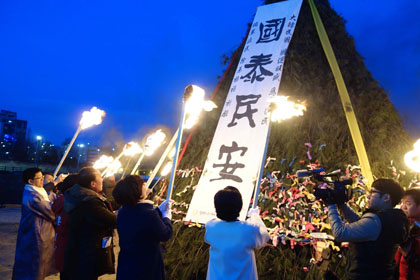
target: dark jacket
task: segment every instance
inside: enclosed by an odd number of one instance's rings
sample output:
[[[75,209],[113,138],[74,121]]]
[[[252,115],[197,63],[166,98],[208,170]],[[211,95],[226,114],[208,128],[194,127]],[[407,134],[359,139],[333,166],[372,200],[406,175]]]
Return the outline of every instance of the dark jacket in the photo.
[[[54,246],[54,251],[55,267],[59,272],[63,271],[65,246],[67,242],[68,230],[68,216],[64,209],[64,194],[59,194],[56,199],[52,206],[52,209],[56,216],[56,232]]]
[[[389,209],[374,213],[380,218],[381,224],[381,231],[378,238],[374,241],[358,242],[350,242],[349,245],[347,263],[347,275],[348,279],[394,279],[394,273],[395,265],[394,256],[399,243],[400,244],[406,240],[408,233],[408,220],[402,210],[398,209]]]
[[[160,242],[168,240],[172,234],[172,226],[171,221],[167,218],[162,218],[160,211],[157,209],[153,209],[152,203],[143,202],[133,206],[123,206],[119,211],[118,215],[117,228],[119,236],[119,240],[120,250],[118,262],[117,279],[121,280],[150,279],[165,279],[164,268]]]
[[[103,239],[112,236],[113,230],[116,226],[116,215],[111,212],[104,198],[99,195],[93,190],[75,185],[70,190],[65,193],[64,209],[68,214],[68,238],[65,252],[64,269],[65,274],[70,276],[70,279],[97,279],[98,276],[108,273],[115,273],[114,264],[113,244],[103,249]]]

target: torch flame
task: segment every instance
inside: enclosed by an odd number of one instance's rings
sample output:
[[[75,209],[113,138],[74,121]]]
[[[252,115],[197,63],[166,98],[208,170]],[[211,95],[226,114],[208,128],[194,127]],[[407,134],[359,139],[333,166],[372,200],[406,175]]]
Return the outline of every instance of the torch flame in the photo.
[[[288,100],[288,96],[277,96],[269,100],[272,103],[274,103],[275,107],[271,114],[271,120],[274,121],[279,121],[288,119],[295,116],[301,116],[303,115],[303,111],[306,111],[306,107],[302,102],[301,104],[293,102]]]
[[[80,123],[81,129],[85,129],[90,127],[94,125],[98,125],[101,124],[102,120],[102,119],[105,115],[105,111],[101,110],[96,107],[92,107],[90,111],[84,111],[82,115],[82,120],[81,118]]]
[[[207,111],[211,111],[212,109],[217,108],[216,104],[211,101],[205,101],[204,99],[205,93],[203,89],[197,86],[192,85],[193,89],[190,98],[186,101],[185,108],[187,114],[187,118],[185,122],[184,127],[188,129],[194,126],[198,119],[201,111],[203,110]]]
[[[213,102],[208,100],[204,102],[203,105],[203,109],[208,112],[213,110],[213,109],[217,108],[217,105]]]
[[[161,172],[161,176],[165,176],[171,171],[172,167],[172,161],[170,162],[168,162],[162,170]]]
[[[145,146],[145,154],[148,156],[152,155],[157,148],[161,145],[166,137],[166,136],[160,129],[158,130],[147,138]]]
[[[420,172],[420,139],[416,141],[415,145],[414,143],[414,148],[413,150],[408,152],[404,157],[404,160],[406,164],[408,167],[416,172]]]
[[[114,160],[109,166],[107,171],[105,175],[105,177],[108,177],[113,175],[119,171],[121,167],[121,164],[119,160]]]
[[[133,156],[142,152],[142,150],[139,145],[135,142],[129,142],[124,146],[124,150],[123,152],[125,156]]]
[[[102,169],[108,167],[113,161],[114,160],[112,156],[109,156],[103,155],[94,163],[93,168],[98,169]]]

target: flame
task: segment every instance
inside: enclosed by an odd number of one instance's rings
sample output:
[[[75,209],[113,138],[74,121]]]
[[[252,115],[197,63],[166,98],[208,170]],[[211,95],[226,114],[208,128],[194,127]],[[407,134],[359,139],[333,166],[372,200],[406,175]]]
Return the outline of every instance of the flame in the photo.
[[[217,106],[214,102],[210,101],[209,102],[208,100],[204,102],[203,105],[203,109],[208,112],[213,110],[213,109],[217,108]]]
[[[161,172],[161,176],[166,176],[171,171],[172,167],[172,161],[171,161],[169,162],[168,162],[162,170]]]
[[[420,139],[416,141],[415,145],[414,143],[414,148],[413,150],[406,153],[404,157],[404,160],[406,164],[408,167],[416,172],[420,172]]]
[[[93,168],[98,169],[102,169],[108,167],[113,161],[114,160],[112,156],[109,156],[103,155],[94,163]]]
[[[274,121],[279,121],[288,119],[295,116],[301,116],[303,115],[303,111],[306,111],[306,107],[302,102],[301,104],[293,102],[288,100],[288,96],[278,96],[274,97],[269,100],[270,103],[274,103],[275,107],[271,114],[271,120]]]
[[[128,142],[124,147],[124,148],[123,152],[125,156],[133,156],[142,152],[142,150],[139,145],[135,142]]]
[[[119,171],[121,167],[121,164],[119,160],[114,160],[109,166],[107,171],[105,175],[105,177],[108,177],[113,175]]]
[[[152,155],[157,148],[161,145],[166,137],[166,136],[160,129],[158,130],[147,138],[145,146],[145,154],[148,156]]]
[[[96,107],[92,107],[90,111],[84,111],[82,115],[82,120],[81,118],[80,123],[81,129],[85,129],[90,127],[94,125],[98,125],[101,124],[102,120],[102,119],[105,115],[105,111],[101,110]]]
[[[212,109],[217,108],[216,104],[211,101],[205,101],[204,99],[205,93],[203,89],[197,86],[192,85],[193,89],[190,98],[186,101],[185,108],[187,116],[184,127],[188,129],[194,126],[198,119],[201,111],[203,110],[207,111],[211,111]]]

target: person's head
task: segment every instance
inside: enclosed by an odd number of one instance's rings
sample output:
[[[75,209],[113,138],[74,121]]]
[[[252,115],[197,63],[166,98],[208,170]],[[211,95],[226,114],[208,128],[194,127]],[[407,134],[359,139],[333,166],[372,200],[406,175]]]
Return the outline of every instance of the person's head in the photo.
[[[145,188],[143,179],[139,176],[134,175],[130,175],[125,178],[119,181],[113,190],[112,194],[116,202],[121,205],[132,205],[132,206],[136,205],[139,201],[144,200],[147,196],[147,189]]]
[[[227,221],[236,221],[243,206],[242,197],[238,189],[231,186],[229,186],[219,191],[218,191],[214,197],[214,203],[216,210],[217,217],[222,220]]]
[[[402,201],[401,209],[402,209],[409,219],[410,218],[420,218],[420,189],[410,189],[406,191],[405,192]]]
[[[368,195],[369,201],[368,203],[370,208],[374,210],[381,210],[385,209],[392,208],[400,202],[404,192],[403,188],[401,187],[399,183],[392,179],[381,178],[374,181],[371,187],[370,195]]]
[[[46,172],[43,173],[44,176],[43,185],[45,185],[54,181],[54,179],[53,174]]]
[[[43,175],[41,169],[35,167],[33,168],[29,168],[23,171],[23,180],[25,184],[34,185],[32,186],[39,187],[43,187]]]
[[[92,167],[84,167],[79,171],[77,180],[79,185],[82,187],[88,188],[93,190],[99,193],[100,192],[102,191],[103,183],[103,181],[101,175],[99,171]]]
[[[65,193],[68,189],[72,187],[73,185],[78,184],[78,174],[69,174],[64,180],[57,185],[58,190],[62,193]]]

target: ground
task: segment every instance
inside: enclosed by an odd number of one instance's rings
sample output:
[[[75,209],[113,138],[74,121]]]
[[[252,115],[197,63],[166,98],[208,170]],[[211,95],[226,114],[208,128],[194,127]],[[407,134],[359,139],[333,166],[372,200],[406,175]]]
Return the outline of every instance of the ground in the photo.
[[[0,208],[0,241],[0,279],[11,279],[15,253],[16,241],[19,223],[21,214],[21,208],[17,205],[6,205],[6,208]],[[115,274],[111,275],[105,275],[99,278],[101,280],[112,280],[116,279]],[[47,277],[46,280],[59,280],[59,274]],[[119,251],[119,248],[116,248],[116,251]]]

